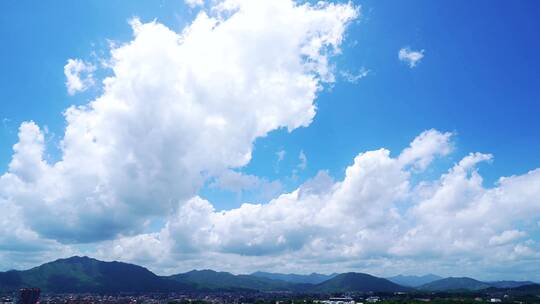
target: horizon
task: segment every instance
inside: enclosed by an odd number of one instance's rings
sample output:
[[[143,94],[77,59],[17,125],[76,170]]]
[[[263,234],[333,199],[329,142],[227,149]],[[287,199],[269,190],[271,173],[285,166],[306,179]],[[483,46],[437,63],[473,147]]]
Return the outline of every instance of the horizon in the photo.
[[[52,3],[25,1],[0,2],[0,120],[0,270],[24,269],[63,257],[82,256],[141,265],[155,273],[172,274],[194,269],[210,269],[238,274],[259,271],[288,274],[361,272],[385,278],[400,274],[437,273],[440,277],[465,276],[483,281],[512,280],[540,282],[540,38],[540,3],[535,1],[503,2],[458,0],[450,3],[421,0],[414,3],[383,1],[226,0],[94,1],[84,3],[61,0]]]

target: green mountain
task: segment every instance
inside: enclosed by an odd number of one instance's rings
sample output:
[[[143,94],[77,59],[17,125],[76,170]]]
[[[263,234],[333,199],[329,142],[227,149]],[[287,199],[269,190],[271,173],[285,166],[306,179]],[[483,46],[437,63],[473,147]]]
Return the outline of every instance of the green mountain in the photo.
[[[338,275],[337,273],[332,274],[328,275],[315,273],[312,273],[308,275],[290,274],[275,273],[263,272],[258,271],[251,274],[251,276],[259,277],[274,280],[278,280],[292,283],[309,284],[316,284],[321,283]]]
[[[23,287],[40,287],[44,292],[63,293],[106,293],[110,294],[124,292],[174,292],[227,291],[282,291],[312,293],[356,292],[391,292],[412,290],[404,287],[384,279],[361,273],[347,273],[338,275],[318,284],[296,283],[253,275],[235,275],[225,272],[218,272],[210,270],[192,271],[167,277],[157,276],[146,268],[132,264],[117,262],[105,262],[87,257],[72,257],[65,259],[60,259],[28,270],[0,272],[0,291],[14,291]]]
[[[86,257],[73,257],[66,259],[61,259],[24,271],[12,271],[0,273],[0,291],[12,291],[22,287],[40,287],[44,292],[67,293],[79,293],[88,292],[99,293],[169,291],[186,291],[195,289],[193,285],[170,280],[158,276],[141,266],[118,262],[105,262]]]
[[[411,288],[405,287],[392,282],[386,279],[380,278],[362,273],[355,273],[351,272],[338,275],[333,278],[319,284],[313,286],[310,291],[325,293],[359,292],[399,292],[412,290]]]
[[[194,270],[189,272],[170,276],[168,278],[178,282],[195,285],[200,290],[248,290],[271,291],[286,291],[294,289],[294,284],[282,281],[269,279],[250,275],[236,275],[226,272],[218,272],[211,270]]]
[[[453,291],[464,290],[473,291],[485,289],[491,287],[489,283],[482,282],[471,278],[465,277],[449,277],[422,285],[417,289],[428,291]]]
[[[533,284],[523,285],[512,289],[513,291],[525,294],[530,294],[539,295],[540,297],[540,284],[534,283]]]
[[[493,294],[507,294],[513,296],[532,296],[537,298],[540,297],[540,284],[534,283],[530,283],[532,284],[523,285],[511,288],[501,287],[502,288],[491,287],[487,289],[482,290],[482,292]],[[530,303],[536,303],[535,301]]]
[[[417,287],[438,280],[442,279],[442,277],[432,274],[428,274],[426,275],[421,276],[407,275],[400,275],[392,277],[386,278],[389,280],[397,284],[404,286],[413,287]]]

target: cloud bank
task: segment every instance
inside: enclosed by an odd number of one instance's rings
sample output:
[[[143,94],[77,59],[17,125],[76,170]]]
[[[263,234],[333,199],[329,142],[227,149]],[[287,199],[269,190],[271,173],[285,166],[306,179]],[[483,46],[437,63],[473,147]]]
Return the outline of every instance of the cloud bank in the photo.
[[[246,264],[283,271],[301,271],[307,269],[331,270],[337,267],[348,270],[367,269],[374,273],[385,274],[383,267],[414,271],[419,264],[430,265],[434,269],[451,274],[456,264],[476,264],[470,271],[483,271],[495,264],[528,263],[529,267],[538,261],[539,242],[527,238],[527,232],[511,229],[520,222],[525,230],[535,231],[540,208],[537,198],[540,193],[540,170],[536,169],[520,176],[501,178],[494,188],[485,188],[477,169],[478,164],[492,159],[490,154],[470,153],[437,179],[427,181],[413,182],[420,169],[426,169],[436,156],[445,157],[451,150],[451,134],[428,130],[420,135],[396,157],[390,157],[390,151],[383,149],[360,153],[347,169],[343,181],[334,181],[324,170],[292,192],[284,194],[266,204],[245,204],[233,210],[217,212],[209,201],[195,196],[169,217],[165,228],[158,233],[117,240],[101,248],[101,253],[105,256],[112,254],[107,248],[122,248],[117,256],[152,256],[166,265],[179,258],[202,267],[224,267],[232,271],[246,268]],[[166,253],[154,253],[156,247]],[[282,262],[285,256],[291,263]],[[225,263],[216,264],[216,259]]]

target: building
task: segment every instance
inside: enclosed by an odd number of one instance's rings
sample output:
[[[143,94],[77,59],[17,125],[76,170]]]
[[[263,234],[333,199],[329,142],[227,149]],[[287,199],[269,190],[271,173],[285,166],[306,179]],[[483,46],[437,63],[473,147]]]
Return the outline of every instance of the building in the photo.
[[[381,299],[377,296],[371,296],[369,297],[365,300],[369,303],[375,303],[381,301]]]
[[[19,297],[17,303],[18,304],[35,304],[39,302],[40,294],[40,289],[38,288],[24,288],[19,290]]]

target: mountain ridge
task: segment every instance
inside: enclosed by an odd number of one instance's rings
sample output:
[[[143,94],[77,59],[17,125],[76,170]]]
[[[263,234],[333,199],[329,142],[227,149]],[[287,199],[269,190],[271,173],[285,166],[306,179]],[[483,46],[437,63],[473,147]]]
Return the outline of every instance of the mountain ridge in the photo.
[[[403,275],[402,274],[395,276],[385,278],[395,283],[403,286],[414,287],[418,287],[438,280],[443,279],[443,277],[436,275],[432,274],[420,275],[422,276],[414,275]]]
[[[529,281],[513,281],[509,280],[493,281],[482,281],[478,280],[468,277],[448,277],[425,284],[417,287],[419,290],[430,291],[475,291],[492,288],[499,289],[514,289],[518,288],[522,286],[531,285],[535,285],[536,283]]]
[[[140,292],[180,290],[184,291],[193,290],[193,286],[180,282],[176,282],[165,279],[138,265],[115,261],[107,262],[87,257],[74,256],[66,259],[59,259],[22,271],[12,271],[0,273],[0,291],[10,291],[25,287],[38,287],[47,292],[63,293],[78,292],[106,293],[111,292]]]
[[[74,256],[69,258],[59,259],[25,270],[12,270],[0,273],[0,291],[14,291],[23,287],[40,287],[44,292],[63,293],[109,293],[132,292],[195,292],[218,291],[256,291],[269,292],[280,291],[306,293],[388,292],[429,291],[476,291],[488,288],[522,290],[537,290],[540,285],[530,281],[499,281],[485,282],[466,277],[456,277],[444,278],[421,285],[417,289],[394,282],[390,279],[435,279],[436,275],[412,276],[397,276],[389,278],[376,277],[365,273],[353,272],[326,275],[314,273],[306,275],[257,272],[250,274],[234,274],[207,269],[203,270],[195,270],[167,276],[158,276],[148,269],[139,265],[115,261],[102,261],[84,256]]]
[[[292,285],[286,282],[257,277],[249,275],[236,275],[226,272],[220,272],[208,269],[203,270],[194,270],[184,273],[182,273],[173,275],[166,277],[178,282],[189,283],[196,285],[200,290],[226,290],[230,291],[239,290],[256,290],[265,291],[288,290],[294,287]]]
[[[88,293],[141,292],[162,292],[179,291],[186,292],[209,291],[282,291],[306,293],[382,291],[400,291],[409,289],[384,279],[361,273],[348,273],[336,275],[329,279],[316,284],[290,282],[262,277],[245,274],[236,275],[226,272],[219,272],[211,270],[194,270],[184,273],[167,276],[158,276],[146,268],[133,264],[114,261],[107,262],[88,257],[76,256],[64,259],[59,259],[25,270],[17,271],[0,272],[0,291],[12,291],[24,287],[40,287],[44,292],[63,293]],[[320,279],[320,275],[316,274],[310,276]]]
[[[286,274],[282,273],[274,273],[268,272],[259,271],[249,274],[252,276],[261,277],[269,279],[285,281],[285,282],[298,283],[316,284],[321,283],[338,275],[338,273],[328,274],[330,275],[316,273],[306,274],[305,275],[299,274],[290,273]]]

